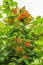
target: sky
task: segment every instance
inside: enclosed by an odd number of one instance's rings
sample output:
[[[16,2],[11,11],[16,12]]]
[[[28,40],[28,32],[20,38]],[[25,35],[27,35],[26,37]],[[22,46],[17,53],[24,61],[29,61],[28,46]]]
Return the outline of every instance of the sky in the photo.
[[[24,6],[26,7],[26,8],[33,17],[42,16],[43,18],[43,0],[13,0],[18,2],[18,7],[20,8]],[[2,0],[0,0],[0,6],[2,4]]]

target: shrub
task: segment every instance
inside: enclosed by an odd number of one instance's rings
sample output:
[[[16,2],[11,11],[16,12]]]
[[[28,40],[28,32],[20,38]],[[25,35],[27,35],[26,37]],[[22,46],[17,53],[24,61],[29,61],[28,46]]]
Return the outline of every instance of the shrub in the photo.
[[[16,2],[12,0],[3,0],[3,4],[4,5],[0,6],[0,12],[3,12],[1,13],[0,14],[0,18],[1,20],[2,17],[2,21],[0,20],[0,61],[0,65],[43,65],[43,59],[41,59],[43,56],[43,18],[40,16],[36,17],[36,19],[33,18],[30,14],[25,8],[26,7],[20,8],[22,9],[18,8],[17,2]],[[3,14],[6,14],[6,17],[4,18],[3,19]],[[39,62],[36,61],[37,59],[38,61]]]

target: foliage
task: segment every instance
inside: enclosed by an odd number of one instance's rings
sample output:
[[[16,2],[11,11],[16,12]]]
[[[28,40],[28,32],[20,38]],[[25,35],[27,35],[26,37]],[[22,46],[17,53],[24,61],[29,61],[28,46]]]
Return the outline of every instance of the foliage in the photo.
[[[18,3],[12,0],[3,0],[3,4],[4,5],[0,6],[0,12],[3,12],[1,13],[0,13],[0,17],[1,19],[2,17],[3,21],[0,21],[0,65],[43,65],[43,57],[42,59],[43,55],[43,18],[40,16],[36,17],[36,19],[33,18],[30,14],[25,8],[26,7],[20,8],[22,9],[18,8],[17,4]],[[3,15],[3,13],[6,14],[6,17],[3,19],[2,13]]]

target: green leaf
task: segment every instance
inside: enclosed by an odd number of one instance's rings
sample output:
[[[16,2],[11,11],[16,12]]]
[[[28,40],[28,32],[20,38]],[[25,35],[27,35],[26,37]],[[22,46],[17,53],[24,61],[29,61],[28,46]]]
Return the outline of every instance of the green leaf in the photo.
[[[8,9],[6,10],[7,9],[3,10],[3,13],[9,14],[10,13],[10,9],[6,8]]]
[[[2,5],[3,9],[3,13],[7,13],[6,14],[10,13],[10,8],[9,3],[5,4],[5,3]],[[7,9],[7,10],[6,11],[6,9]]]
[[[14,62],[10,63],[7,65],[16,65],[16,63]]]
[[[43,17],[41,20],[41,24],[43,24]]]
[[[0,18],[2,18],[3,17],[1,13],[0,14]]]
[[[0,21],[0,28],[3,28],[4,24],[4,23]]]
[[[34,32],[36,36],[40,34],[42,32],[42,28],[38,26],[37,26],[35,30],[34,28]]]
[[[28,65],[29,65],[29,61],[28,60],[24,60],[25,64]]]
[[[10,0],[3,0],[3,2],[8,2]]]
[[[7,35],[10,31],[10,26],[8,25],[6,25],[4,29],[3,28],[2,32]]]
[[[41,16],[37,16],[36,19],[39,20],[41,19]]]
[[[11,2],[10,5],[13,6],[17,6],[17,2]]]
[[[18,61],[18,63],[21,63],[23,60],[23,58],[19,58]]]
[[[2,6],[3,8],[7,8],[8,5],[4,3]]]
[[[43,45],[43,40],[39,40],[37,41],[33,42],[38,45]]]
[[[16,61],[17,63],[17,59],[15,58],[10,59],[13,61]]]
[[[2,8],[0,5],[0,12]]]
[[[14,0],[8,0],[12,2]]]

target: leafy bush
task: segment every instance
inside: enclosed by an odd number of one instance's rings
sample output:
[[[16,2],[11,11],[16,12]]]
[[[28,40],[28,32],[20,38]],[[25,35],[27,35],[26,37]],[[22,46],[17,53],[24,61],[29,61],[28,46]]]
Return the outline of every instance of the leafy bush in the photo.
[[[1,11],[0,15],[0,19],[1,19],[2,17],[2,21],[0,20],[0,61],[0,65],[43,65],[43,18],[40,16],[36,17],[36,19],[33,18],[30,14],[25,8],[26,7],[20,8],[22,9],[18,8],[17,2],[16,2],[12,0],[3,0],[3,4],[4,5],[0,6],[0,13]],[[3,19],[3,14],[6,14],[6,17],[4,18]]]

